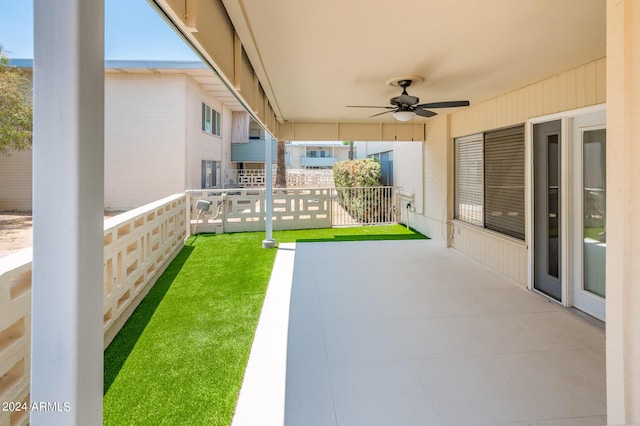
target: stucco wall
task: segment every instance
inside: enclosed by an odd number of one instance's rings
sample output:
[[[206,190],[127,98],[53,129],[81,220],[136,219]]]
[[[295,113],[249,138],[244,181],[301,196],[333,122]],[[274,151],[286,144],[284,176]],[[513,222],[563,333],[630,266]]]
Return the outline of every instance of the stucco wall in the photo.
[[[423,214],[419,215],[420,209],[416,210],[415,218],[410,222],[416,224],[417,229],[439,243],[445,245],[447,238],[447,223],[448,215],[447,211],[448,193],[447,189],[448,161],[449,118],[443,114],[428,120],[426,128],[426,138],[423,145],[423,176],[424,188],[422,208]]]
[[[406,204],[402,204],[402,220],[405,224],[408,216],[410,226],[427,235],[434,230],[426,224],[424,215],[425,211],[424,194],[427,187],[423,188],[423,168],[426,157],[425,149],[427,144],[420,141],[411,142],[405,141],[401,142],[357,142],[357,158],[365,158],[370,155],[382,152],[393,151],[393,178],[394,186],[401,187],[403,193],[414,195],[413,207],[409,211],[405,208]]]
[[[223,137],[202,132],[202,120],[201,103],[205,103],[217,111],[221,113],[221,135],[230,132],[230,125],[224,121],[231,115],[229,110],[224,111],[222,105],[218,100],[204,92],[198,84],[190,78],[186,78],[185,106],[186,116],[185,130],[186,140],[186,158],[185,167],[186,189],[201,189],[201,160],[221,161],[223,157],[222,149]]]
[[[201,163],[202,159],[222,161],[222,178],[230,163],[230,144],[231,112],[217,100],[204,91],[195,81],[183,74],[153,74],[144,70],[139,74],[107,72],[105,82],[105,210],[128,210],[186,189],[201,187]],[[32,210],[31,198],[32,158],[30,151],[21,151],[8,156],[0,155],[0,210]],[[222,137],[212,136],[201,131],[201,105],[203,101],[222,112]]]
[[[0,154],[0,211],[9,210],[14,210],[27,211],[32,209],[31,197],[32,193],[32,151],[14,151],[9,155],[4,155]]]
[[[136,75],[125,74],[121,75],[109,75],[105,82],[105,208],[115,210],[127,210],[184,190],[185,186],[185,95],[185,76],[181,75]]]

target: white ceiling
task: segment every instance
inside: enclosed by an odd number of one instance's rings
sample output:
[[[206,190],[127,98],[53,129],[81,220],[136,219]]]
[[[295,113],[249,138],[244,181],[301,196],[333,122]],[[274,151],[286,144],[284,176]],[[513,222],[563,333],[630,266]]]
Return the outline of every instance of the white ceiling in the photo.
[[[606,2],[602,0],[404,0],[395,2],[387,0],[334,0],[312,1],[288,0],[222,0],[278,117],[287,121],[392,121],[391,113],[371,120],[367,117],[379,110],[346,108],[346,105],[388,105],[389,98],[400,94],[400,89],[385,84],[394,77],[416,75],[424,78],[423,84],[409,89],[409,94],[420,97],[420,102],[470,99],[472,105],[511,90],[522,87],[571,68],[605,56],[605,24]]]

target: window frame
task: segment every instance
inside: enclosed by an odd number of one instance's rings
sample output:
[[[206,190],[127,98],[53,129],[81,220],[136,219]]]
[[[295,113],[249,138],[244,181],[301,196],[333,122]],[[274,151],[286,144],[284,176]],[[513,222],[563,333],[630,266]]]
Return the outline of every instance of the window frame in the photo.
[[[215,188],[218,184],[218,177],[220,166],[220,162],[215,160],[209,160],[201,159],[201,189],[206,189]],[[211,185],[207,185],[207,171],[209,168],[211,171]]]
[[[216,110],[206,103],[202,101],[202,124],[201,128],[204,133],[210,134],[216,136],[221,136],[221,113]]]
[[[526,240],[527,227],[525,222],[526,194],[526,160],[525,123],[462,137],[454,138],[454,219],[464,223],[522,241]],[[461,189],[462,185],[460,172],[461,166],[459,144],[476,144],[475,150],[480,150],[479,158],[470,157],[470,161],[480,161],[480,180],[469,179],[469,185],[481,188],[481,194],[471,192],[468,197]],[[460,206],[461,193],[465,195],[462,199],[478,210],[474,212],[472,207],[463,213]],[[509,196],[495,190],[501,186],[514,193]],[[496,138],[507,135],[501,143],[518,144],[513,146],[499,145]],[[488,207],[496,206],[505,211],[490,213]],[[513,155],[514,153],[518,156],[505,162],[504,155]],[[468,166],[464,172],[468,177],[473,168]],[[466,151],[477,155],[470,148]],[[496,164],[509,167],[495,167]],[[496,186],[496,179],[501,185]],[[507,171],[501,174],[502,169]],[[516,200],[515,204],[510,201]]]
[[[484,134],[480,133],[454,139],[454,218],[474,226],[484,228],[485,183],[484,180]],[[463,190],[458,178],[462,172],[459,160],[459,150],[460,144],[466,144],[465,152],[472,150],[479,151],[479,158],[474,158],[466,159],[469,163],[468,167],[465,163],[464,174],[476,174],[475,179],[470,176],[465,186],[478,186],[481,194],[473,196],[464,193],[468,190]],[[476,163],[473,167],[471,163]],[[478,160],[481,164],[477,164]],[[465,208],[461,208],[464,204]]]

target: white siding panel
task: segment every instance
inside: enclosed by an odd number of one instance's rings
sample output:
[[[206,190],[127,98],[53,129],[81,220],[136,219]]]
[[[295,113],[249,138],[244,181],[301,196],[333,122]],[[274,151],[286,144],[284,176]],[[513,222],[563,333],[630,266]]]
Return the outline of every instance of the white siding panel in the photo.
[[[452,247],[483,264],[502,275],[524,287],[527,287],[527,249],[525,244],[517,241],[487,232],[475,227],[458,222],[454,222],[454,229],[452,243]]]
[[[484,131],[522,123],[531,118],[597,104],[605,102],[606,70],[606,59],[602,58],[548,78],[544,80],[474,105],[451,115],[451,136],[455,138]]]
[[[522,123],[531,118],[606,102],[605,85],[606,59],[602,58],[532,84],[512,92],[507,93],[452,114],[451,119],[450,136],[454,138]],[[456,222],[454,226],[453,247],[517,282],[526,286],[527,278],[527,249],[525,244],[502,237],[492,232],[464,225]],[[439,201],[435,193],[427,193],[426,200],[437,205]]]
[[[185,162],[185,107],[184,103],[185,75],[115,75],[110,74],[105,83],[105,208],[115,210],[127,210],[184,190]]]

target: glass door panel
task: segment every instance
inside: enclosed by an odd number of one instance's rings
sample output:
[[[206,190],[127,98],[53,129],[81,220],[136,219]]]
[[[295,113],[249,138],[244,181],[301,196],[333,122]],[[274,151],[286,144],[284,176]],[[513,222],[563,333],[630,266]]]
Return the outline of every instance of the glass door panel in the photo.
[[[560,278],[559,273],[559,267],[560,263],[559,254],[559,191],[559,178],[558,174],[559,168],[559,134],[547,135],[547,146],[547,195],[548,199],[547,206],[548,247],[547,254],[547,260],[548,274],[556,278]]]
[[[571,177],[572,209],[570,227],[570,243],[572,255],[570,291],[572,295],[572,305],[593,316],[604,321],[606,316],[606,272],[606,112],[602,110],[576,116],[572,121],[573,143],[571,147],[572,167]]]
[[[562,282],[561,275],[563,270],[562,257],[561,219],[562,215],[560,178],[561,174],[561,122],[557,120],[548,122],[533,125],[534,197],[534,277],[533,288],[559,301],[562,299]]]
[[[606,293],[605,287],[606,229],[606,129],[583,131],[583,271],[583,290],[600,297],[604,298]]]

